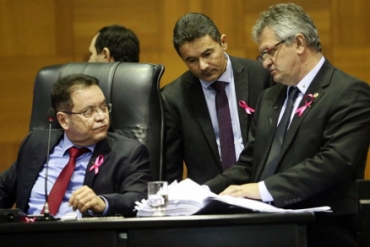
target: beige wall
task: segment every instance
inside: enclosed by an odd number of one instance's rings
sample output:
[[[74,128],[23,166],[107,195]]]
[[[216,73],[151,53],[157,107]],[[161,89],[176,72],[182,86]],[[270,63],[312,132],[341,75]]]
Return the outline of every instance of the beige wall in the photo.
[[[34,77],[39,69],[48,65],[76,61],[86,61],[88,57],[88,48],[91,39],[100,27],[114,23],[122,24],[134,30],[141,41],[141,62],[162,63],[166,68],[162,81],[162,86],[179,76],[186,69],[172,47],[172,33],[174,24],[179,17],[190,11],[203,12],[212,18],[222,33],[227,35],[229,47],[228,51],[230,55],[253,58],[258,54],[256,45],[250,40],[250,31],[259,13],[278,1],[272,0],[154,0],[35,0],[31,1],[19,0],[0,0],[0,73],[2,81],[0,83],[0,171],[6,169],[16,157],[17,149],[21,141],[28,131],[32,99]],[[314,20],[319,30],[322,41],[324,54],[334,65],[359,78],[370,82],[370,48],[369,44],[370,32],[368,32],[370,0],[290,0],[303,6]],[[370,164],[366,176],[370,179]]]

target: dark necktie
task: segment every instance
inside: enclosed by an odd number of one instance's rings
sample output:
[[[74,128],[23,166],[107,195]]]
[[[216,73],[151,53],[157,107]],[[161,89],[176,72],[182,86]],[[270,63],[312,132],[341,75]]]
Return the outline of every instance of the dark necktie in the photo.
[[[215,102],[217,114],[218,123],[219,127],[219,132],[221,155],[222,164],[223,172],[236,162],[234,139],[231,121],[230,111],[227,97],[225,89],[225,82],[216,81],[210,86],[215,89],[217,93]]]
[[[67,164],[63,169],[55,182],[49,195],[48,198],[49,207],[49,211],[51,215],[56,215],[59,209],[61,203],[64,196],[74,170],[76,163],[76,158],[84,153],[88,152],[90,150],[86,148],[83,148],[79,149],[75,147],[71,147],[69,150],[69,154],[70,156],[69,160]]]
[[[268,158],[260,179],[261,181],[270,176],[274,174],[277,168],[278,162],[280,158],[281,149],[285,136],[287,130],[290,122],[291,114],[293,109],[294,103],[299,93],[299,89],[296,87],[290,87],[288,94],[288,99],[285,110],[281,119],[276,129],[273,141]]]

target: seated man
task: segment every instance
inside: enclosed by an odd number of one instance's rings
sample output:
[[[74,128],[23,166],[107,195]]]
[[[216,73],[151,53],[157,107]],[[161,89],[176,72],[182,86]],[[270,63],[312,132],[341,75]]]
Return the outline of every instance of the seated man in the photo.
[[[147,196],[147,182],[151,180],[149,164],[149,155],[146,147],[139,142],[108,131],[110,123],[109,115],[112,105],[106,102],[103,92],[99,87],[97,78],[85,75],[69,75],[58,80],[55,84],[52,91],[52,104],[56,113],[56,117],[63,130],[52,130],[50,141],[51,149],[49,161],[47,161],[48,130],[34,130],[26,137],[20,147],[16,162],[6,171],[0,175],[0,208],[11,208],[15,202],[17,207],[30,215],[43,213],[46,199],[45,190],[47,189],[49,209],[51,214],[57,217],[61,217],[68,213],[76,211],[78,216],[111,216],[116,215],[135,216],[134,207],[135,201],[139,201]],[[70,156],[73,156],[72,149],[78,150],[85,149],[76,159],[74,168],[72,164],[70,175],[65,169],[73,162],[69,162]],[[68,178],[63,190],[60,180],[63,176]],[[45,179],[47,179],[47,185],[45,189]]]

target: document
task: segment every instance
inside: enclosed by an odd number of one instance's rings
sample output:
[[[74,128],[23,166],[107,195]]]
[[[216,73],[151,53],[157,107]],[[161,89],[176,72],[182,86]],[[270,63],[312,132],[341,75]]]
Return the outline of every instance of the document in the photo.
[[[185,179],[178,183],[176,181],[169,185],[168,190],[168,204],[166,205],[165,214],[168,216],[193,215],[199,212],[203,212],[207,205],[216,201],[228,205],[247,209],[255,212],[259,212],[282,213],[280,212],[292,213],[308,211],[313,212],[331,212],[330,207],[326,206],[312,208],[298,209],[282,209],[260,201],[238,197],[233,197],[226,195],[218,195],[210,191],[208,187],[200,185],[189,179]],[[135,210],[137,210],[137,216],[152,216],[154,210],[147,204],[147,200],[143,200],[140,202],[136,202]]]

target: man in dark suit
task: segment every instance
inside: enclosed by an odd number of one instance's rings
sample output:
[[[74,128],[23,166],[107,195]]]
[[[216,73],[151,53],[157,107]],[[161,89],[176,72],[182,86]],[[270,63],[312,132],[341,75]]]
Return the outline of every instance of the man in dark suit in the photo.
[[[223,172],[222,149],[218,118],[215,105],[216,97],[216,91],[212,86],[216,80],[224,82],[231,116],[231,129],[235,151],[231,151],[237,159],[246,142],[251,119],[259,94],[270,85],[270,78],[259,62],[230,56],[225,52],[227,45],[226,35],[219,32],[213,21],[203,14],[195,13],[188,13],[177,21],[174,30],[173,44],[180,57],[190,69],[174,81],[162,89],[165,114],[166,134],[166,141],[165,178],[170,182],[182,179],[184,161],[187,168],[187,176],[198,183],[202,183]]]
[[[356,218],[358,202],[356,198],[356,179],[363,178],[370,138],[370,88],[368,84],[344,73],[331,65],[322,55],[320,42],[317,30],[312,20],[301,7],[294,4],[276,4],[263,13],[253,28],[252,33],[261,53],[258,58],[270,72],[274,80],[280,83],[263,92],[256,109],[250,133],[250,138],[237,163],[225,172],[206,183],[213,192],[239,197],[245,197],[273,203],[276,207],[291,208],[302,208],[322,206],[326,205],[331,207],[332,213],[317,214],[315,222],[308,225],[308,246],[356,246]],[[288,89],[295,87],[299,89],[298,97],[295,101],[292,112],[289,116],[291,120],[283,142],[274,155],[272,146],[276,143],[280,118],[287,107],[286,98]],[[275,156],[275,168],[268,161],[271,156]],[[273,167],[272,172],[267,172]]]
[[[110,124],[109,115],[111,104],[107,103],[96,78],[85,75],[71,75],[60,79],[54,85],[52,95],[52,103],[59,123],[64,130],[52,130],[51,135],[51,149],[49,163],[46,169],[48,130],[34,130],[26,137],[21,145],[16,162],[0,176],[0,208],[10,208],[14,204],[26,213],[32,215],[42,213],[45,205],[45,175],[48,171],[48,179],[47,188],[49,196],[50,214],[60,217],[77,210],[78,216],[111,216],[116,215],[135,216],[134,208],[135,201],[139,201],[147,196],[147,182],[151,180],[149,165],[149,155],[145,146],[137,141],[112,133],[107,133]],[[81,149],[86,148],[85,152],[78,157],[62,201],[52,209],[55,200],[51,195],[57,180],[70,157],[69,151],[73,148]]]

